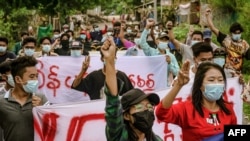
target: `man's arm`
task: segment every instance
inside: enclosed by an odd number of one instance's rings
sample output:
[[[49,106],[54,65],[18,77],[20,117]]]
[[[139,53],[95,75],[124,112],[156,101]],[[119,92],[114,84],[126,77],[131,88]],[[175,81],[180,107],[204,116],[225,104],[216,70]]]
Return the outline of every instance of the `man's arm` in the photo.
[[[105,34],[107,31],[108,26],[105,24],[105,27],[102,31],[101,29],[102,34]]]
[[[216,36],[219,36],[219,31],[214,25],[212,21],[211,13],[211,9],[207,9],[206,14],[205,14],[208,24],[209,27]]]
[[[173,31],[173,27],[172,29],[169,29],[168,32],[169,36],[169,40],[173,43],[176,49],[176,50],[180,50],[181,43],[177,40],[175,39]]]
[[[147,37],[149,30],[154,23],[154,21],[150,20],[148,20],[146,26],[143,31],[141,35],[140,42],[140,46],[143,50],[146,56],[150,56],[155,55],[154,52],[156,52],[156,49],[149,46],[149,44],[147,42]]]
[[[108,88],[111,95],[113,96],[117,96],[118,94],[118,87],[116,74],[115,65],[115,60],[116,46],[113,40],[113,38],[108,38],[108,41],[104,43],[102,47],[101,46],[101,50],[104,56],[105,66],[106,75],[105,78],[105,82]]]
[[[73,88],[77,87],[80,83],[82,79],[83,76],[87,70],[89,66],[90,60],[90,56],[86,56],[85,59],[85,60],[82,65],[82,68],[80,72],[74,80],[72,86]]]
[[[168,52],[167,55],[169,55],[171,59],[171,61],[168,65],[168,71],[172,72],[174,75],[174,76],[178,76],[177,75],[180,69],[178,62],[175,56],[173,56],[175,55],[170,52]]]
[[[247,52],[246,50],[245,58],[248,60],[250,60],[250,48],[248,48]]]
[[[124,47],[128,49],[129,48],[134,46],[135,44],[130,41],[129,42],[126,38],[125,40],[124,33],[125,26],[123,23],[121,26],[120,32],[118,36],[120,39]]]

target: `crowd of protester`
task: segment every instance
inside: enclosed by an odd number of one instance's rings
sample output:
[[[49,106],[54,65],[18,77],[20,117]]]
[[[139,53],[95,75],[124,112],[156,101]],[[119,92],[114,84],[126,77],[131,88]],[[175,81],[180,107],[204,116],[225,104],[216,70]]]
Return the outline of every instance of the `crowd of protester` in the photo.
[[[15,44],[12,50],[8,50],[9,40],[5,37],[0,37],[0,72],[2,85],[0,89],[0,140],[11,141],[23,140],[24,141],[32,141],[34,136],[32,109],[33,107],[42,105],[48,101],[43,94],[37,94],[38,84],[38,72],[36,66],[37,62],[36,58],[48,56],[52,56],[56,57],[65,56],[77,57],[86,56],[82,64],[81,70],[72,83],[71,88],[88,94],[91,100],[106,98],[105,116],[107,124],[106,127],[106,137],[108,141],[127,140],[137,140],[158,141],[162,140],[159,136],[154,134],[152,127],[156,117],[160,122],[171,123],[178,125],[182,128],[183,141],[198,141],[219,134],[223,133],[225,124],[237,124],[237,118],[231,104],[223,99],[225,92],[227,79],[234,77],[239,78],[239,84],[245,86],[242,71],[244,57],[250,61],[250,50],[249,45],[246,40],[242,39],[241,35],[244,31],[241,23],[233,23],[229,29],[230,33],[225,34],[215,27],[211,18],[211,10],[207,8],[206,17],[209,24],[200,30],[190,30],[185,43],[177,40],[173,31],[175,27],[171,21],[167,22],[164,27],[162,23],[158,24],[151,18],[147,19],[144,28],[134,27],[126,23],[126,21],[114,21],[112,26],[105,25],[103,30],[97,24],[93,23],[92,29],[83,28],[77,33],[69,29],[69,25],[64,25],[62,29],[54,29],[52,37],[48,36],[44,37],[37,41],[35,35],[31,35],[27,32],[20,32],[21,40]],[[124,56],[148,56],[165,55],[167,66],[167,86],[170,90],[162,100],[156,93],[147,94],[138,88],[134,88],[127,75],[121,70],[115,68],[116,53],[121,50],[125,50]],[[90,73],[84,78],[82,77],[88,69],[90,62],[90,51],[100,51],[100,58],[103,64],[103,67]],[[176,104],[173,103],[175,98],[182,87],[190,82],[192,86],[192,99]],[[212,42],[212,33],[217,37],[218,44]],[[245,99],[246,95],[243,95],[243,101],[250,102]],[[207,118],[211,119],[212,123],[207,122]]]

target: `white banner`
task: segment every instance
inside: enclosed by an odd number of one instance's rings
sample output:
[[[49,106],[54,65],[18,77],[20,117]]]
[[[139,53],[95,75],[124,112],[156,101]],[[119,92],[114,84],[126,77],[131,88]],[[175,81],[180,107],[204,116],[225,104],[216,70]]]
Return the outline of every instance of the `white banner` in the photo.
[[[84,62],[84,57],[76,58],[68,56],[63,57],[59,56],[60,57],[43,57],[39,58],[39,62],[37,66],[39,74],[39,92],[45,94],[48,99],[51,103],[55,103],[74,102],[78,101],[89,100],[88,95],[82,92],[77,91],[70,88],[75,77],[80,72],[82,65],[83,60]],[[161,90],[167,88],[167,65],[164,54],[157,56],[117,56],[116,66],[118,70],[125,72],[130,79],[134,87],[136,87],[148,92],[152,91]],[[102,69],[103,65],[100,59],[100,55],[93,55],[90,59],[90,65],[85,75],[86,75],[95,70]]]
[[[41,106],[33,108],[34,121],[35,133],[35,141],[106,141],[105,132],[105,125],[106,125],[104,117],[105,100],[99,100],[88,102],[82,102],[72,103],[58,104],[47,106]],[[224,99],[234,104],[234,108],[237,118],[238,125],[242,123],[242,101],[240,95],[242,88],[238,82],[238,78],[234,78],[232,79],[228,79],[227,83],[227,87],[226,94]],[[181,141],[181,127],[172,124],[158,123],[156,120],[152,130],[158,135],[165,141]],[[179,102],[184,101],[189,97],[191,89],[191,85],[185,85],[182,89],[177,96],[175,103]],[[161,91],[156,91],[162,99],[167,93],[170,89],[166,89]]]

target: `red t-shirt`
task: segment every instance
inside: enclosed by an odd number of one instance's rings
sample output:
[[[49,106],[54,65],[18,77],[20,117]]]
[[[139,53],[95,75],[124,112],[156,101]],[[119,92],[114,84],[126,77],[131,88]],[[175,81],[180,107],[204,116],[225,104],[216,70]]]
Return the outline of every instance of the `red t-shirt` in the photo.
[[[182,128],[182,133],[183,141],[200,141],[205,138],[221,133],[224,131],[224,125],[231,124],[237,124],[237,121],[235,113],[234,113],[232,104],[226,103],[227,108],[229,109],[231,113],[230,115],[226,115],[222,110],[220,110],[216,112],[212,112],[207,109],[204,107],[202,108],[204,113],[204,117],[201,117],[197,111],[195,110],[193,105],[191,101],[184,101],[186,102],[181,102],[177,104],[172,105],[171,107],[167,109],[163,108],[162,103],[159,104],[156,109],[156,116],[159,121],[162,122],[170,123],[178,125]]]

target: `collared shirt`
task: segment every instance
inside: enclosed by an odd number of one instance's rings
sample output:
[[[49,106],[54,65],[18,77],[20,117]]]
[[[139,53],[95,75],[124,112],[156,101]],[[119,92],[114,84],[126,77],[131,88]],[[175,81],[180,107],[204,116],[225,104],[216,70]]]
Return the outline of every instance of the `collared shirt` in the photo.
[[[143,50],[146,56],[150,56],[161,55],[160,51],[156,48],[150,47],[146,40],[147,36],[149,31],[145,29],[144,30],[141,35],[141,39],[140,46]],[[175,56],[168,50],[166,48],[166,55],[168,55],[171,59],[170,65],[169,63],[168,66],[168,71],[174,73],[172,74],[176,76],[180,69],[180,68]]]
[[[4,133],[5,141],[33,141],[34,139],[34,129],[33,120],[32,107],[33,109],[32,102],[32,95],[30,95],[25,104],[21,105],[11,95],[12,89],[8,90],[5,95],[0,96],[0,121],[0,125],[2,128]],[[40,94],[36,94],[36,96],[39,96],[42,100],[42,104],[44,104],[47,100],[44,95]]]
[[[3,95],[7,92],[5,88],[5,85],[4,85],[0,87],[0,95]]]

